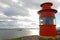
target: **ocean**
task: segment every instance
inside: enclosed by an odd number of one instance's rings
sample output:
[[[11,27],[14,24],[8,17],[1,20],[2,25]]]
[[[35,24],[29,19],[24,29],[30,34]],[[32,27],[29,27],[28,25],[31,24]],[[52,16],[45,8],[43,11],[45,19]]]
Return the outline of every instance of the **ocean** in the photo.
[[[0,40],[8,39],[13,38],[23,37],[24,36],[35,35],[33,31],[35,30],[38,31],[38,29],[0,29]],[[33,33],[32,34],[32,32],[33,32]],[[36,35],[37,35],[37,34],[36,33]]]

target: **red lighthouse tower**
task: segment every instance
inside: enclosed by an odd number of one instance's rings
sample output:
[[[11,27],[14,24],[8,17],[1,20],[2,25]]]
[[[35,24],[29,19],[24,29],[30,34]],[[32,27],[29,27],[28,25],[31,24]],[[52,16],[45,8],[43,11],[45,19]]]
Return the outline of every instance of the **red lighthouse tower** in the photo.
[[[45,2],[47,3],[44,3],[40,5],[42,8],[39,12],[38,10],[40,24],[39,26],[40,30],[39,28],[39,33],[40,37],[47,38],[56,38],[57,36],[56,28],[55,19],[55,13],[57,13],[57,10],[51,8],[51,7],[53,4],[49,2]]]

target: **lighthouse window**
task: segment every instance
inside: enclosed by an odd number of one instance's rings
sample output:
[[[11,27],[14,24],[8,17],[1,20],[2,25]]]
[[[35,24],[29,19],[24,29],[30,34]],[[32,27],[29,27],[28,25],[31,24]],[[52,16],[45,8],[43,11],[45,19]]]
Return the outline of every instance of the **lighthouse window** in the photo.
[[[44,24],[53,24],[53,19],[51,18],[44,18],[44,22],[43,20]]]
[[[53,18],[40,18],[40,23],[41,25],[46,24],[55,24],[55,19]]]

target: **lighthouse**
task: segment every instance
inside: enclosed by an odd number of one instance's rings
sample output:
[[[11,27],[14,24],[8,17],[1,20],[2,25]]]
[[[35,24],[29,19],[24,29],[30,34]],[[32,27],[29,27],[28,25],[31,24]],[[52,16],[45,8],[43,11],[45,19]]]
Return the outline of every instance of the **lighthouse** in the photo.
[[[58,11],[52,8],[53,4],[49,2],[45,2],[47,3],[44,3],[40,5],[41,9],[41,10],[38,11],[39,17],[39,33],[40,37],[49,39],[50,38],[56,38],[57,37],[56,26],[55,21],[56,23],[55,16],[55,15],[57,12]]]

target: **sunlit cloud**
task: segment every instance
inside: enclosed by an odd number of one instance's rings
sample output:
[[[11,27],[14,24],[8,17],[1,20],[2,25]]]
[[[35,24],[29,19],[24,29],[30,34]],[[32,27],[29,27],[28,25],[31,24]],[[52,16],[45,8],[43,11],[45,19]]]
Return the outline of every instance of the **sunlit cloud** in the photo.
[[[9,8],[10,6],[6,4],[0,2],[0,7],[3,8]]]
[[[13,2],[18,3],[18,0],[12,0]]]

